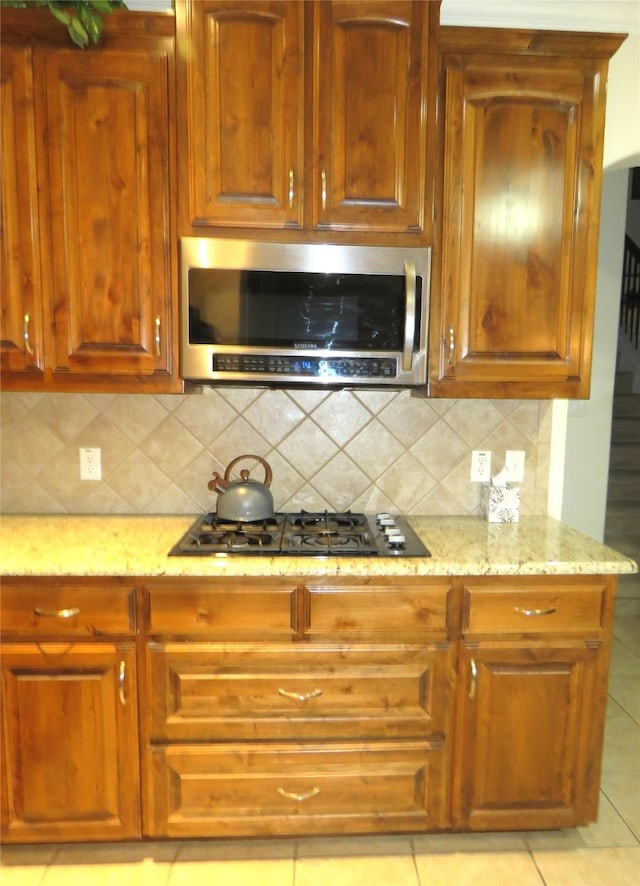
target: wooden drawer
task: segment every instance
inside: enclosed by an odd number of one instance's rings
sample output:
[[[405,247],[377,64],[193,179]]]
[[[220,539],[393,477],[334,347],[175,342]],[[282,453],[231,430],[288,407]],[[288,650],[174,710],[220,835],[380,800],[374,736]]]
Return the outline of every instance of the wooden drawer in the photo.
[[[148,584],[149,600],[149,634],[166,636],[213,636],[238,640],[244,637],[290,638],[296,634],[300,592],[295,581],[289,582],[284,579],[273,580],[265,579],[198,581],[184,580],[158,584]]]
[[[4,578],[2,583],[1,604],[1,626],[3,635],[10,637],[16,635],[66,637],[133,634],[136,628],[135,609],[135,589],[117,584],[111,585],[105,581],[98,583],[65,583],[47,579],[28,581]]]
[[[424,742],[392,743],[343,744],[330,746],[291,744],[184,745],[153,748],[148,754],[151,799],[149,837],[170,837],[402,831],[423,830],[444,825],[446,770],[443,748]]]
[[[308,633],[312,636],[338,636],[349,638],[383,637],[387,640],[428,636],[434,639],[447,637],[447,620],[450,585],[448,581],[431,582],[427,579],[400,577],[394,580],[389,578],[377,583],[375,579],[367,579],[361,583],[351,582],[321,586],[309,582],[310,606]]]
[[[413,737],[448,732],[453,691],[452,649],[447,645],[338,648],[315,644],[243,644],[149,643],[147,650],[150,702],[150,735],[152,740],[294,739],[336,737]]]
[[[505,580],[495,583],[464,583],[463,632],[467,636],[473,634],[491,635],[516,634],[597,634],[602,631],[605,596],[605,586],[603,582],[569,577],[558,577],[548,581],[533,578],[529,581],[520,579],[512,582]]]

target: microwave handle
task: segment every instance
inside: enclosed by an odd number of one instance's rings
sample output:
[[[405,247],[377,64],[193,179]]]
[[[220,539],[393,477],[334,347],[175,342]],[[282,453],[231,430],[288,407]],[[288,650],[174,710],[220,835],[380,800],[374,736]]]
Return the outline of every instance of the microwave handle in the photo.
[[[404,265],[405,275],[405,323],[404,340],[402,362],[402,371],[409,372],[412,368],[414,339],[416,308],[416,274],[415,263],[412,261],[405,261]]]

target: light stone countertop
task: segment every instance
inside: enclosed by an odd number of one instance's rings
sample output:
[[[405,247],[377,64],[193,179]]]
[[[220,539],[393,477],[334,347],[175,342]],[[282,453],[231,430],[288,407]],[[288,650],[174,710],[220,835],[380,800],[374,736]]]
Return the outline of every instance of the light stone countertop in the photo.
[[[516,524],[490,524],[478,517],[411,517],[409,521],[431,552],[432,557],[343,557],[247,556],[233,555],[168,557],[168,552],[189,528],[197,516],[97,516],[93,515],[3,515],[0,519],[0,575],[9,576],[225,576],[350,575],[508,575],[575,574],[629,574],[639,571],[634,560],[546,516],[524,517]]]

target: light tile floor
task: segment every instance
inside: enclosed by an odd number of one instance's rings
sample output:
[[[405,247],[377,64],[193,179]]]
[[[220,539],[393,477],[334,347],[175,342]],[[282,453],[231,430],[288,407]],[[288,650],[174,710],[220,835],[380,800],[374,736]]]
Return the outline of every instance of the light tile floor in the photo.
[[[626,614],[616,618],[610,682],[610,700],[606,725],[600,812],[597,824],[566,831],[477,834],[286,839],[246,841],[206,841],[108,845],[12,846],[3,847],[0,886],[467,886],[638,886],[640,882],[640,614]]]

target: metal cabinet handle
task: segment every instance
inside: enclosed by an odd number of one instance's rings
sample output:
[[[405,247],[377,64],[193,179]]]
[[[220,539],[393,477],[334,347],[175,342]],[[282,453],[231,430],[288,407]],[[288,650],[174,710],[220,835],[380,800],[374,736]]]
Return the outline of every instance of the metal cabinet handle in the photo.
[[[119,699],[122,705],[125,706],[127,705],[127,701],[125,691],[126,668],[126,664],[124,660],[121,660],[119,665],[118,688]]]
[[[454,333],[454,328],[450,326],[449,331],[449,350],[448,361],[450,365],[454,362],[455,344]]]
[[[549,615],[557,612],[556,607],[552,607],[545,609],[527,609],[519,607],[514,607],[514,611],[518,614],[520,614],[528,617]]]
[[[302,794],[287,791],[286,789],[280,787],[276,790],[280,796],[300,802],[310,799],[316,796],[320,793],[320,788],[315,787],[306,793]]]
[[[24,344],[25,350],[28,355],[33,356],[34,352],[30,342],[30,314],[25,312],[24,319],[23,332]]]
[[[471,657],[470,661],[471,675],[471,682],[469,692],[469,698],[472,699],[476,696],[477,676],[477,667],[475,659]]]
[[[326,172],[324,168],[321,171],[321,201],[322,209],[325,210],[327,202],[327,183]]]
[[[80,614],[80,609],[76,607],[72,608],[56,610],[55,611],[42,609],[39,607],[35,607],[33,613],[38,617],[47,617],[67,619],[71,618]]]
[[[405,324],[402,363],[402,367],[403,371],[407,372],[411,371],[413,359],[413,352],[415,329],[416,305],[416,274],[415,263],[412,261],[405,261],[404,265],[405,275]]]
[[[155,342],[155,346],[156,356],[161,356],[161,320],[158,315],[155,319],[155,336],[154,338]]]
[[[305,702],[311,699],[319,697],[323,694],[323,690],[318,688],[305,693],[298,693],[279,688],[278,690],[278,694],[286,698],[293,699],[300,702]]]
[[[289,168],[289,190],[288,192],[289,208],[292,208],[294,204],[295,194],[295,185],[294,172],[293,168]]]

